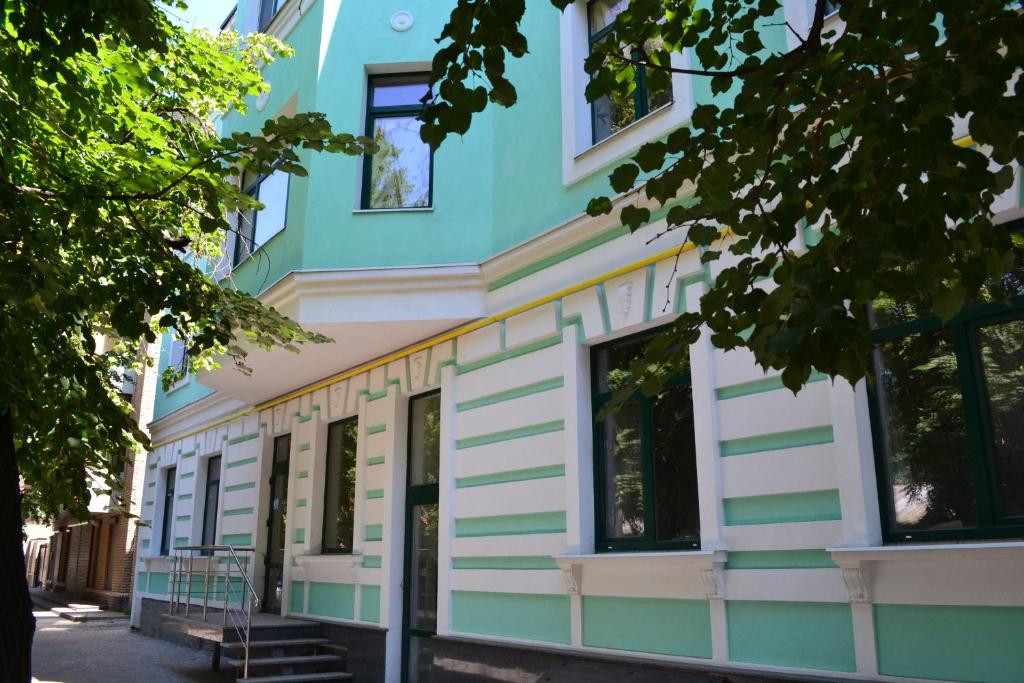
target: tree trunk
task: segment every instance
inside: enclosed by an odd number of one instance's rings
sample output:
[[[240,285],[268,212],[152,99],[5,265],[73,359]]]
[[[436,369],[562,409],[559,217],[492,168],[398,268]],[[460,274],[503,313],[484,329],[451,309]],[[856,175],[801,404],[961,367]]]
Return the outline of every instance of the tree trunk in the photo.
[[[11,414],[8,410],[0,415],[0,587],[0,676],[0,680],[21,683],[31,680],[31,652],[35,623],[32,613],[32,604],[27,582],[25,561],[23,551],[23,527],[20,482],[16,460]]]

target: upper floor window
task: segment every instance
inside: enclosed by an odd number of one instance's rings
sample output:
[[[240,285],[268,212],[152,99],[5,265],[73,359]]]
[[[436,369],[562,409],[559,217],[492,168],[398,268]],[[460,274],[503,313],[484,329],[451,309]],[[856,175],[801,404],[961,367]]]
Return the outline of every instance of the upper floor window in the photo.
[[[672,87],[659,88],[653,85],[644,66],[637,66],[635,72],[635,88],[630,95],[615,95],[602,97],[592,103],[593,142],[597,143],[672,101]],[[616,18],[629,4],[629,0],[591,0],[588,4],[588,32],[591,51],[600,43],[606,41]],[[645,46],[645,52],[651,53],[661,48],[652,41]],[[626,57],[636,59],[640,57],[640,53],[629,48]]]
[[[259,27],[259,31],[262,32],[267,28],[277,14],[280,9],[288,0],[260,0]]]
[[[427,74],[374,76],[369,79],[366,133],[377,144],[377,152],[364,158],[364,164],[361,205],[363,209],[429,208],[432,203],[432,177],[433,155],[428,145],[420,139],[421,122],[417,118],[423,108],[423,100],[429,93]]]
[[[331,424],[328,428],[326,467],[325,477],[326,481],[324,504],[324,522],[322,540],[322,553],[352,552],[356,471],[357,417],[351,417]]]
[[[637,391],[625,404],[603,416],[595,425],[595,473],[596,543],[598,551],[654,550],[679,548],[694,549],[700,547],[700,532],[692,393],[687,370],[672,378],[658,396],[648,397]],[[595,347],[592,351],[594,405],[595,415],[599,415],[615,391],[631,382],[630,364],[642,355],[645,344],[656,332],[649,332]]]
[[[1001,283],[1011,296],[1009,304],[981,301],[946,323],[924,312],[929,308],[921,302],[878,301],[873,309],[875,346],[873,357],[875,380],[872,390],[872,414],[885,540],[892,542],[1016,536],[1024,535],[1024,394],[1024,260],[1019,261],[1018,269]]]
[[[238,213],[233,263],[237,265],[263,246],[275,235],[285,229],[290,175],[282,170],[276,170],[271,173],[257,176],[247,173],[243,176],[243,185],[247,194],[265,205],[261,211],[251,210]]]

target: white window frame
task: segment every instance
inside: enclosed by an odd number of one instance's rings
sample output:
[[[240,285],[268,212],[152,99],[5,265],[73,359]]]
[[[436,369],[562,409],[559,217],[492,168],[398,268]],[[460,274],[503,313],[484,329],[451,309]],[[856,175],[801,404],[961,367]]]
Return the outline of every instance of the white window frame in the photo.
[[[628,156],[642,144],[662,137],[685,124],[692,117],[693,97],[691,77],[684,74],[672,74],[673,101],[598,142],[593,142],[591,104],[585,99],[585,90],[590,77],[583,68],[590,49],[586,0],[576,0],[560,14],[560,55],[562,110],[563,168],[563,185],[569,186]],[[672,67],[689,68],[689,51],[671,54]]]

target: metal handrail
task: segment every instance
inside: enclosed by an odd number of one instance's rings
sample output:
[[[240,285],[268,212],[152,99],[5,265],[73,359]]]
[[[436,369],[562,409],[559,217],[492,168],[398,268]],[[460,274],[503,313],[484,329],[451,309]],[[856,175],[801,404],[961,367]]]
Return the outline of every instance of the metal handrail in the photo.
[[[244,600],[240,599],[239,607],[245,610],[244,641],[244,668],[243,677],[248,678],[250,654],[252,619],[253,607],[259,608],[260,599],[249,578],[246,568],[238,557],[238,552],[256,552],[255,547],[241,547],[211,544],[207,545],[181,546],[174,548],[173,567],[171,571],[173,578],[170,600],[170,609],[173,614],[180,597],[181,579],[185,557],[180,554],[188,551],[188,566],[186,578],[185,614],[188,618],[192,599],[192,581],[194,552],[198,551],[212,559],[216,552],[228,552],[234,565],[238,567],[240,576],[248,590]],[[231,611],[230,598],[231,562],[226,567],[223,606],[225,626]],[[203,603],[203,622],[207,620],[207,608],[209,600],[210,566],[209,558],[204,568]],[[244,636],[233,614],[229,617],[238,636]]]

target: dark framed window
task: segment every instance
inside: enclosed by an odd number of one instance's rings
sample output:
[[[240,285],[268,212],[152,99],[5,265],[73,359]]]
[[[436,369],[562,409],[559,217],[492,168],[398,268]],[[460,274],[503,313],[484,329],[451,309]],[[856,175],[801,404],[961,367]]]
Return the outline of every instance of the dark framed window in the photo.
[[[256,176],[246,173],[243,177],[243,184],[246,194],[264,204],[264,208],[260,210],[239,211],[236,226],[236,238],[232,264],[237,265],[256,252],[286,227],[290,174],[278,169],[270,173]]]
[[[1019,257],[1017,270],[991,286],[1004,288],[1009,297],[1006,302],[980,301],[946,323],[929,313],[931,307],[919,302],[878,301],[872,311],[875,343],[872,359],[875,380],[870,386],[872,422],[884,539],[890,543],[1024,536],[1024,261]],[[1024,240],[1018,234],[1018,256],[1024,252]]]
[[[358,417],[352,417],[330,424],[328,428],[327,451],[325,477],[324,517],[322,541],[322,553],[348,553],[352,552],[356,469],[356,453]]]
[[[659,330],[655,330],[594,347],[591,352],[593,404],[596,421],[594,435],[595,469],[596,546],[598,551],[626,551],[696,549],[700,547],[700,531],[692,394],[688,370],[672,377],[658,396],[648,397],[637,391],[619,408],[601,415],[615,391],[631,382],[630,364],[642,355],[645,345]]]
[[[361,205],[363,209],[427,208],[432,205],[433,154],[428,145],[420,139],[421,122],[417,119],[423,108],[423,100],[429,93],[428,74],[370,76],[368,83],[368,96],[366,136],[372,138],[377,145],[377,152],[364,158]]]
[[[282,7],[288,0],[260,0],[259,31],[262,32],[267,28]]]
[[[221,456],[216,456],[208,459],[204,503],[204,511],[201,544],[206,545],[212,545],[216,543],[216,525],[219,502],[219,490],[221,474]]]
[[[670,80],[666,88],[653,83],[644,66],[637,66],[635,70],[636,87],[630,95],[616,95],[603,97],[591,103],[593,140],[594,144],[673,101]],[[587,7],[589,44],[591,53],[596,45],[607,40],[616,18],[629,5],[629,0],[590,0]],[[662,47],[651,40],[645,47],[645,52],[650,55]],[[629,58],[639,58],[639,53],[630,49]]]
[[[172,467],[166,470],[165,479],[165,490],[163,510],[161,530],[160,554],[165,556],[169,555],[171,548],[174,504],[176,473],[176,468]]]

